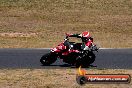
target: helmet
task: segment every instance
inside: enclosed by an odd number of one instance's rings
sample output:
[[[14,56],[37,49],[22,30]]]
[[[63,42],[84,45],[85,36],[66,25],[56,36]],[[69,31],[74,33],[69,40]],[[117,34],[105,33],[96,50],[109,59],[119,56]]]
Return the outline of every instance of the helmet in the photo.
[[[90,33],[86,31],[84,32],[82,32],[81,36],[82,34],[82,40],[83,42],[87,42],[90,37]]]
[[[90,33],[86,31],[82,33],[82,37],[89,38],[90,37]]]

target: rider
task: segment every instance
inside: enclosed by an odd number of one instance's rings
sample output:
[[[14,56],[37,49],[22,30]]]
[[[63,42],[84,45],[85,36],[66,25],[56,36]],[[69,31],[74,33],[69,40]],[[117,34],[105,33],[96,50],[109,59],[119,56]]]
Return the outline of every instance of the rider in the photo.
[[[81,38],[83,43],[82,46],[83,46],[83,50],[89,50],[90,48],[93,44],[93,38],[91,37],[89,32],[85,31],[85,32],[80,33],[82,34],[67,34],[67,38],[70,37],[74,37]]]

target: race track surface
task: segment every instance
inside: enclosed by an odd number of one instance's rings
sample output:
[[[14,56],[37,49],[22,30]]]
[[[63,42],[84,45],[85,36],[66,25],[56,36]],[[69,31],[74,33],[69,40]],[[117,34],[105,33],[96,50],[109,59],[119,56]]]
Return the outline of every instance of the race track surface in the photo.
[[[8,69],[9,68],[16,68],[20,69],[27,68],[31,68],[36,69],[34,68],[41,69],[39,68],[43,69],[56,68],[73,68],[69,66],[68,65],[64,65],[64,63],[59,60],[58,60],[51,66],[41,66],[41,63],[39,61],[42,55],[44,55],[44,54],[49,52],[49,50],[47,49],[0,49],[0,68]],[[107,68],[114,69],[132,69],[132,49],[100,49],[98,53],[96,51],[95,55],[96,53],[96,59],[94,63],[92,64],[93,66],[91,67],[95,67],[101,69]]]

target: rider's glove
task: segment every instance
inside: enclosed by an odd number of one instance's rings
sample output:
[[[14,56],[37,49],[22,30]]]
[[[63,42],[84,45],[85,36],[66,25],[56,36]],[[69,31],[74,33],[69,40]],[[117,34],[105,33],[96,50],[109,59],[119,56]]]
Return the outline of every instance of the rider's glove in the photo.
[[[82,50],[87,50],[91,51],[91,48],[87,47],[89,46],[84,46],[86,47]]]

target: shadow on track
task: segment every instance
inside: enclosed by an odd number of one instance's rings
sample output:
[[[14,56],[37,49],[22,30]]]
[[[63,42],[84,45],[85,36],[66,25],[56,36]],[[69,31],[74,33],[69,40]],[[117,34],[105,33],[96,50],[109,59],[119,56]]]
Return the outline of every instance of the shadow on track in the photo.
[[[48,67],[52,68],[53,66],[53,68],[57,67],[62,68],[75,68],[77,67],[72,65],[66,64],[62,64],[64,65],[45,65],[47,66],[42,65],[40,66],[45,67],[50,68]],[[94,65],[90,65],[86,67],[81,67],[84,68],[96,68],[98,67]]]

